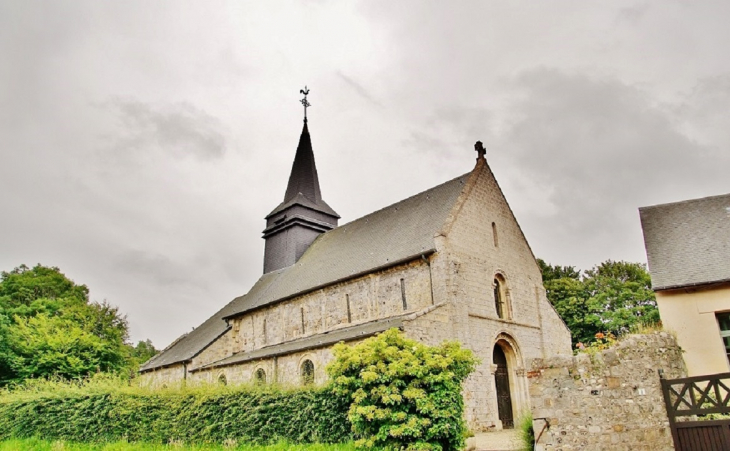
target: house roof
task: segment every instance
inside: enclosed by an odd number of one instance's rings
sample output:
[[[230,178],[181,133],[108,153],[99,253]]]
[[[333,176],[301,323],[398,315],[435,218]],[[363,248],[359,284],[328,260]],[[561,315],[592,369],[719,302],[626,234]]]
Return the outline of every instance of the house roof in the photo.
[[[730,281],[730,194],[715,196],[640,208],[640,215],[653,289],[660,290],[708,284],[726,281]]]
[[[225,319],[279,302],[342,281],[417,258],[435,251],[434,237],[444,225],[463,188],[470,172],[454,179],[320,235],[294,265],[264,274],[254,285],[248,293],[235,299],[200,326],[155,358],[147,362],[139,371],[145,371],[192,359],[227,330]]]

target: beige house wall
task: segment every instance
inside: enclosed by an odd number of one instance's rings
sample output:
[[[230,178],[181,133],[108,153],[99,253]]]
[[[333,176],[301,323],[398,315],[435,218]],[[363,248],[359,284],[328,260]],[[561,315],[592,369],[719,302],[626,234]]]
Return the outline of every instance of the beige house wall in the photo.
[[[712,374],[730,371],[724,345],[720,335],[720,330],[715,313],[730,311],[730,283],[714,287],[666,291],[657,291],[656,297],[661,319],[666,330],[673,331],[677,336],[678,343],[684,352],[684,357],[687,367],[689,376]]]

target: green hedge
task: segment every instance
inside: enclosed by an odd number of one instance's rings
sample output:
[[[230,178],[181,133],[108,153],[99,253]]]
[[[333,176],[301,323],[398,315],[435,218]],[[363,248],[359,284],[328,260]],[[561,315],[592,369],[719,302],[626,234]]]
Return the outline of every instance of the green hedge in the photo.
[[[334,395],[330,388],[318,388],[285,390],[276,388],[240,387],[216,387],[152,391],[141,388],[105,387],[81,387],[61,389],[9,392],[0,397],[0,439],[39,437],[47,439],[87,442],[109,442],[121,440],[160,443],[180,442],[189,443],[221,443],[228,440],[258,444],[267,444],[283,440],[293,443],[333,443],[350,441],[352,437],[347,419],[349,400]]]

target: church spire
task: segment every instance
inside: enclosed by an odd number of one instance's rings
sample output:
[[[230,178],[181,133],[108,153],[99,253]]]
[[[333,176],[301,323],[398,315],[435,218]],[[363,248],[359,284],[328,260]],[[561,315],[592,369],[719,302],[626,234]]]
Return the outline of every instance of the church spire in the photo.
[[[311,140],[305,116],[305,120],[296,152],[285,195],[284,203],[292,200],[300,193],[312,202],[316,203],[322,201],[316,166],[312,146]]]
[[[306,89],[299,92],[305,95],[301,102],[305,109],[304,125],[301,133],[283,202],[266,216],[267,224],[262,236],[265,240],[264,273],[273,271],[293,265],[301,256],[319,234],[337,227],[339,216],[322,198],[306,115],[306,108],[310,105],[306,98],[310,90]]]

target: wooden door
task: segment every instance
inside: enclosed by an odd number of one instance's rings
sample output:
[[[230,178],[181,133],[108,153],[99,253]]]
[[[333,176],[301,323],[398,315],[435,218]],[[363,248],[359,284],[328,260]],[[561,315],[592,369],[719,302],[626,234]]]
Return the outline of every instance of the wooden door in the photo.
[[[503,351],[499,345],[495,345],[493,355],[493,362],[497,367],[495,374],[495,383],[497,395],[498,413],[498,417],[502,422],[503,428],[510,429],[514,427],[514,423],[508,370],[506,357]]]

